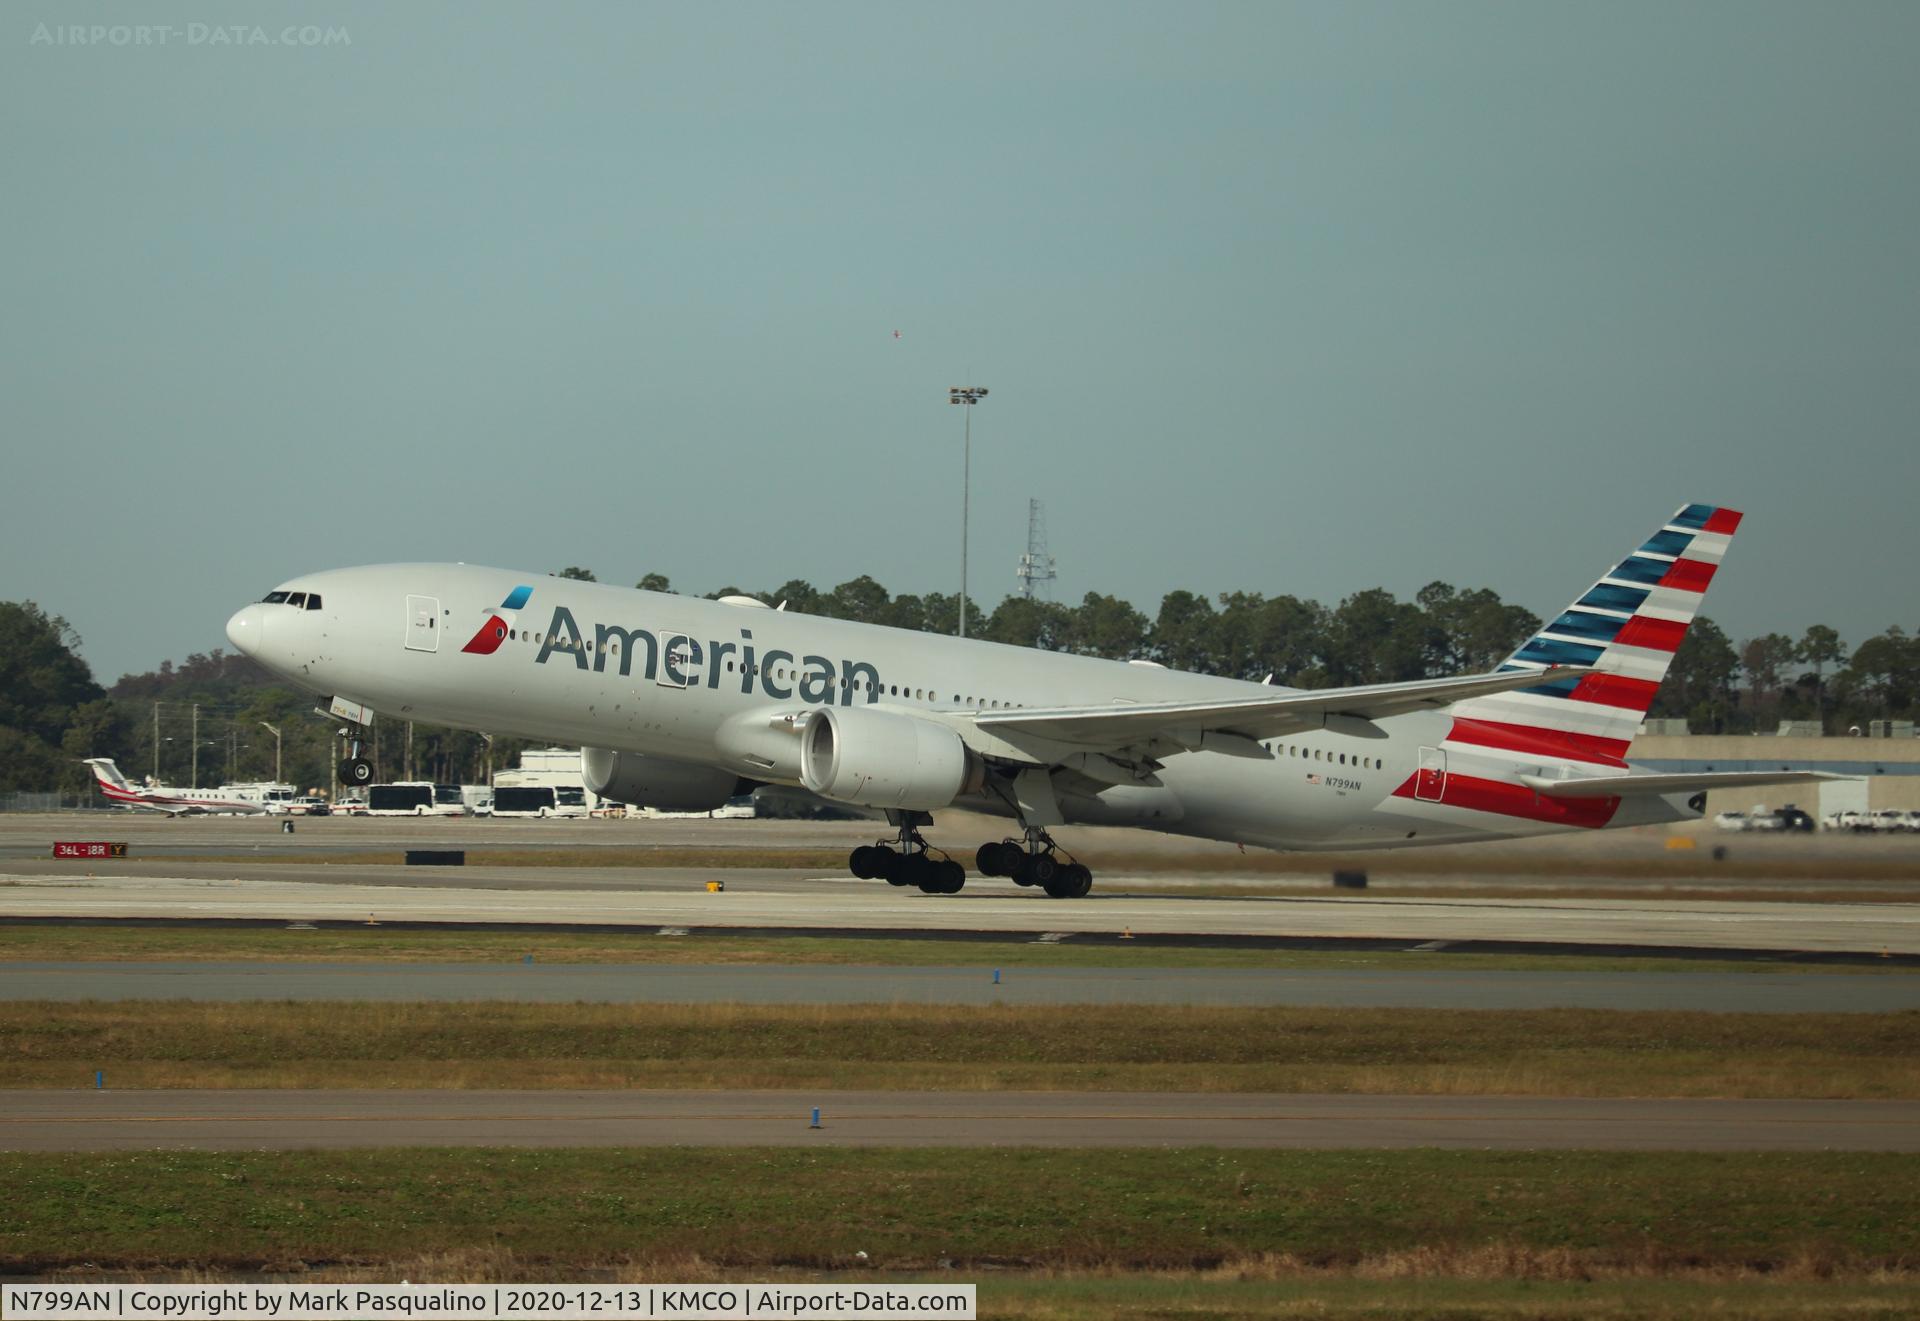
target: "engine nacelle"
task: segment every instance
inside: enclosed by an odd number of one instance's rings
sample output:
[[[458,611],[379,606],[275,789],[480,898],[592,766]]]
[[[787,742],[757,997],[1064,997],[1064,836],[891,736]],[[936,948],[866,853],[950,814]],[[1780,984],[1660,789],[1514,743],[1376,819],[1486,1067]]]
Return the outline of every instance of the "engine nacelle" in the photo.
[[[730,771],[654,756],[595,748],[582,748],[583,781],[594,794],[630,805],[666,811],[702,812],[717,809],[733,797],[749,792],[755,785]]]
[[[850,707],[822,707],[813,711],[802,735],[801,782],[811,792],[831,800],[875,808],[928,811],[947,806],[960,794],[978,792],[984,785],[984,764],[953,730],[936,723],[901,714]]]

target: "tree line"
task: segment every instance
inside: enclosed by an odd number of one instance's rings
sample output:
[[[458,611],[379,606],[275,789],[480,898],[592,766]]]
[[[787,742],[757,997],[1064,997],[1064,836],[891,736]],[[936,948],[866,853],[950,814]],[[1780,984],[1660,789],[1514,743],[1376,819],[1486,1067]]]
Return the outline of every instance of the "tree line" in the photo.
[[[101,687],[78,654],[80,640],[64,620],[29,602],[0,603],[0,791],[84,791],[89,780],[79,758],[112,755],[131,778],[155,772],[169,783],[186,784],[197,762],[200,783],[271,778],[277,743],[282,778],[303,788],[329,785],[339,723],[315,714],[313,698],[280,683],[248,658],[215,650]],[[1119,597],[1089,592],[1076,604],[1009,596],[989,611],[968,602],[968,634],[991,641],[1118,660],[1149,660],[1180,669],[1306,688],[1411,680],[1492,669],[1540,627],[1539,617],[1485,589],[1462,590],[1436,580],[1404,602],[1380,587],[1358,592],[1331,606],[1289,594],[1167,592],[1151,617]],[[1797,638],[1774,632],[1736,643],[1708,618],[1690,628],[1651,715],[1688,718],[1695,732],[1770,732],[1782,720],[1819,720],[1836,733],[1872,719],[1914,719],[1920,706],[1920,641],[1896,625],[1850,649],[1833,628],[1817,624]],[[864,574],[825,590],[797,578],[760,593],[726,587],[705,596],[749,595],[792,612],[940,633],[957,630],[958,595],[894,593]],[[381,777],[474,783],[514,762],[524,742],[422,725],[383,721],[376,726],[374,756]],[[648,590],[673,591],[668,578],[652,573],[635,585]],[[556,576],[595,581],[591,571],[574,565]]]
[[[1124,660],[1147,659],[1181,669],[1305,688],[1414,680],[1493,669],[1540,627],[1539,617],[1485,589],[1460,590],[1436,580],[1404,603],[1380,587],[1357,593],[1330,607],[1309,599],[1235,592],[1211,598],[1182,589],[1165,595],[1152,620],[1121,599],[1089,592],[1077,606],[1009,595],[988,615],[970,602],[968,635],[999,642]],[[1835,629],[1814,624],[1797,638],[1773,632],[1735,644],[1710,618],[1702,616],[1691,626],[1649,715],[1688,719],[1695,733],[1773,732],[1781,721],[1823,721],[1836,733],[1869,720],[1920,718],[1920,640],[1896,625],[1849,650]],[[957,629],[957,596],[892,596],[873,578],[864,575],[823,592],[801,579],[761,593],[727,587],[705,596],[749,595],[795,612],[946,633]],[[668,577],[649,573],[635,585],[643,590],[672,591]],[[590,570],[572,566],[558,576],[598,581]]]

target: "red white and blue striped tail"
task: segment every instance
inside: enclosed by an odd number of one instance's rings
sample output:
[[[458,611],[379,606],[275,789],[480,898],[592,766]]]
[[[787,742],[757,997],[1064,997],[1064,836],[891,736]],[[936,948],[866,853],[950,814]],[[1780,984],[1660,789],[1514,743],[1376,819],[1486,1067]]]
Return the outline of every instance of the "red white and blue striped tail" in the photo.
[[[1451,711],[1456,723],[1448,741],[1619,767],[1743,517],[1738,511],[1693,503],[1682,508],[1657,532],[1511,656],[1499,669],[1545,668],[1556,663],[1589,666],[1598,672],[1457,704]]]

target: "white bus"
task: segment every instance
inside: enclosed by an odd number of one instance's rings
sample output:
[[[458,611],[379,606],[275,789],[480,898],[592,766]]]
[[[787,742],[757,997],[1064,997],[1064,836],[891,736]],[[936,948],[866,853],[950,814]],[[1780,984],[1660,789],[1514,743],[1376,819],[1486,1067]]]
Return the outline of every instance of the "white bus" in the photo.
[[[558,817],[569,818],[586,817],[590,815],[583,788],[576,786],[529,785],[511,786],[495,784],[491,814],[495,817]]]
[[[437,785],[430,782],[398,782],[369,786],[366,815],[385,816],[411,815],[420,816],[464,816],[466,811],[458,785]]]

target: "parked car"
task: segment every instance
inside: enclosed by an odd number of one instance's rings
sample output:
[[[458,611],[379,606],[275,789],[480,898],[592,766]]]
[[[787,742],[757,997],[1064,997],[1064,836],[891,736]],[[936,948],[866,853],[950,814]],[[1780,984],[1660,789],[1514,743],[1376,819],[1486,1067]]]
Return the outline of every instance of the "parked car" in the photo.
[[[1775,814],[1779,820],[1781,829],[1799,832],[1813,832],[1816,828],[1816,823],[1810,814],[1792,804],[1787,804]]]
[[[1869,816],[1867,828],[1877,833],[1887,833],[1907,830],[1908,813],[1895,809],[1881,809],[1872,812]]]
[[[331,807],[325,798],[311,795],[295,797],[287,805],[286,810],[289,815],[323,816],[331,814]]]
[[[1813,831],[1817,824],[1808,813],[1791,803],[1777,810],[1770,810],[1763,805],[1757,805],[1749,812],[1728,811],[1717,814],[1713,822],[1718,829],[1737,831]]]

